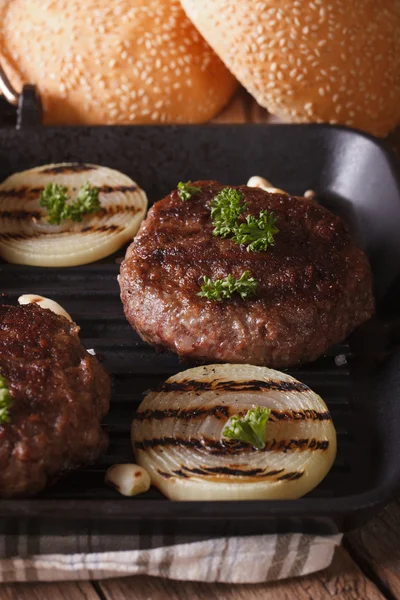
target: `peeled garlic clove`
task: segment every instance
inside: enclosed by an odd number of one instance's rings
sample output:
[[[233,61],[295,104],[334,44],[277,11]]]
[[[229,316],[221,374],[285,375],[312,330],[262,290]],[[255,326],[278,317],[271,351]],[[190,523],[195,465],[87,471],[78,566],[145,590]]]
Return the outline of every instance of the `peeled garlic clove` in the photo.
[[[279,193],[288,194],[284,190],[274,187],[272,183],[266,179],[262,177],[258,176],[253,176],[248,180],[247,185],[249,187],[256,187],[264,190],[270,193]]]
[[[138,465],[134,464],[118,464],[110,467],[107,471],[105,477],[105,482],[115,488],[120,493],[125,496],[134,496],[148,491],[151,485],[150,477],[147,471]]]
[[[313,190],[309,189],[304,192],[304,198],[314,200],[316,196],[316,192]]]
[[[21,305],[26,305],[31,303],[35,303],[39,305],[42,309],[48,309],[57,314],[66,318],[71,322],[73,322],[73,320],[69,314],[61,305],[54,301],[48,298],[35,294],[26,294],[18,297],[18,303]]]

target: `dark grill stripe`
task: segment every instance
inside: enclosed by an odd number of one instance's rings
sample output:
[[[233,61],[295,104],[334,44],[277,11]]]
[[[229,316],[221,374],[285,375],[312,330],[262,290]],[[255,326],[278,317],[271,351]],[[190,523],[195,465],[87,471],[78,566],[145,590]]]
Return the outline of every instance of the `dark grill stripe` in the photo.
[[[198,468],[189,468],[182,465],[182,469],[192,474],[198,474],[204,476],[221,475],[250,477],[263,479],[280,475],[275,479],[278,481],[282,481],[286,480],[291,481],[301,478],[304,474],[304,471],[291,472],[280,476],[284,469],[274,470],[268,471],[263,468],[259,468],[249,469],[237,467],[212,467],[202,466]]]
[[[172,473],[168,473],[157,469],[157,471],[163,478],[168,479],[174,476],[185,478],[189,477],[185,473],[189,473],[192,475],[200,475],[205,477],[210,476],[221,475],[237,477],[247,477],[263,479],[274,477],[276,481],[293,481],[299,479],[304,475],[304,471],[299,471],[284,473],[284,469],[273,470],[269,471],[264,468],[258,468],[248,469],[238,466],[224,467],[226,466],[214,467],[203,466],[190,468],[183,465],[182,464],[181,469],[172,471]]]
[[[185,380],[177,382],[165,382],[157,391],[168,393],[177,391],[181,392],[200,391],[226,391],[239,392],[269,390],[291,392],[299,392],[310,391],[310,388],[301,382],[269,381],[260,381],[256,380],[244,381],[210,381]]]
[[[254,477],[261,476],[265,477],[270,475],[270,473],[264,473],[265,469],[261,468],[252,468],[254,469],[224,467],[225,466],[215,467],[211,467],[203,466],[199,469],[195,469],[196,471],[206,475],[212,475],[216,474],[219,475],[242,476]],[[183,466],[184,470],[188,472],[192,472],[192,469]]]
[[[39,187],[31,187],[23,186],[19,188],[13,188],[0,190],[0,200],[11,198],[24,199],[28,200],[37,198],[43,190],[43,186]]]
[[[278,411],[272,410],[270,416],[270,421],[291,420],[308,420],[331,421],[331,416],[329,411],[322,412],[318,412],[314,410],[310,410],[294,411],[295,410]]]
[[[157,471],[163,478],[168,479],[172,478],[173,476],[172,474],[168,473],[165,472],[160,470],[161,469],[157,469]]]
[[[3,210],[5,211],[0,211],[0,218],[3,219],[17,220],[19,221],[37,219],[37,220],[41,219],[42,215],[39,211],[25,211],[23,210],[9,211]]]
[[[62,236],[70,235],[70,231],[63,231],[61,232],[48,233],[44,233],[36,232],[31,234],[11,233],[0,233],[0,240],[24,240],[36,238],[49,235],[64,235]],[[83,228],[79,233],[79,234],[104,232],[105,233],[118,233],[124,230],[124,228],[113,224],[114,225],[105,225],[98,227],[94,226],[88,227]]]
[[[188,476],[181,470],[174,470],[173,473],[179,477],[183,478],[187,478]]]
[[[235,411],[231,407],[223,405],[219,405],[208,408],[200,408],[192,410],[178,409],[155,410],[147,409],[142,412],[136,413],[134,419],[138,421],[142,421],[150,419],[154,419],[160,421],[165,419],[172,418],[187,420],[198,418],[203,418],[207,416],[214,416],[219,419],[222,417],[228,417],[234,414],[242,414]],[[279,411],[271,410],[270,421],[308,420],[331,421],[331,416],[329,412],[318,412],[314,410],[292,411],[294,410]]]
[[[280,451],[284,453],[297,450],[302,451],[311,450],[315,451],[320,450],[324,451],[328,449],[329,445],[329,440],[319,440],[306,438],[302,439],[281,440],[278,442],[274,439],[271,441],[267,441],[265,446],[264,451]]]
[[[137,188],[137,186],[132,184],[132,185],[125,186],[127,185],[119,185],[111,186],[105,185],[101,186],[98,188],[100,193],[104,194],[108,194],[118,192],[126,193],[129,192],[134,192]]]
[[[145,450],[148,448],[163,447],[186,447],[184,448],[207,450],[210,454],[229,455],[243,453],[243,451],[254,452],[261,452],[249,444],[237,441],[222,443],[218,441],[205,438],[201,440],[193,438],[189,439],[185,439],[174,437],[166,437],[164,438],[158,438],[146,439],[134,442],[136,449]],[[319,440],[306,438],[302,439],[281,440],[278,442],[274,439],[267,441],[265,447],[262,452],[281,452],[285,453],[289,452],[310,450],[315,451],[324,451],[328,449],[329,445],[329,440]]]
[[[169,418],[174,418],[182,420],[188,420],[201,417],[211,416],[215,416],[218,418],[225,417],[229,417],[230,412],[229,407],[220,405],[209,408],[202,408],[191,410],[172,409],[162,410],[155,410],[147,409],[144,411],[136,414],[135,419],[141,421],[149,419],[162,420]]]
[[[123,230],[124,229],[123,227],[113,224],[111,225],[104,225],[99,227],[97,226],[88,226],[82,229],[79,233],[93,233],[104,232],[108,233],[113,232],[119,232]]]
[[[135,444],[136,449],[144,450],[148,448],[152,448],[160,446],[164,447],[169,446],[178,446],[190,448],[205,448],[200,441],[193,439],[187,440],[174,437],[166,437],[164,438],[159,438],[145,439],[140,441],[136,441]]]
[[[87,171],[92,171],[97,170],[93,166],[83,163],[70,163],[70,164],[62,166],[46,167],[40,170],[40,173],[47,174],[60,174],[77,173]]]
[[[18,188],[12,188],[0,190],[0,201],[10,199],[23,199],[27,201],[30,200],[38,199],[45,186],[30,187],[28,186],[22,186]],[[107,185],[97,186],[100,193],[105,195],[118,192],[123,193],[133,192],[137,190],[137,186],[133,184],[131,185],[119,185],[111,186]]]
[[[279,481],[285,481],[283,480],[291,481],[296,480],[300,478],[304,475],[304,471],[300,471],[296,472],[291,472],[281,476],[276,479]]]
[[[43,234],[37,233],[32,234],[14,233],[0,233],[0,241],[2,240],[6,241],[11,240],[23,240],[35,238],[39,237]]]
[[[12,210],[14,211],[5,210],[3,211],[0,210],[0,218],[22,221],[32,220],[35,219],[39,220],[46,216],[45,214],[38,211]],[[128,212],[134,214],[140,212],[141,208],[139,207],[128,205],[111,205],[113,206],[103,207],[95,213],[95,217],[110,216],[114,216],[112,215]]]
[[[141,211],[143,209],[140,207],[129,205],[112,205],[110,206],[104,207],[102,208],[102,212],[107,215],[112,215],[127,212],[134,214],[135,214]]]
[[[199,474],[204,476],[211,475],[225,475],[236,476],[255,477],[266,478],[275,476],[283,472],[285,469],[274,470],[268,471],[263,468],[245,469],[237,467],[212,467],[202,466],[199,468],[189,468],[182,465],[182,469],[193,474]],[[289,474],[293,476],[293,473]]]

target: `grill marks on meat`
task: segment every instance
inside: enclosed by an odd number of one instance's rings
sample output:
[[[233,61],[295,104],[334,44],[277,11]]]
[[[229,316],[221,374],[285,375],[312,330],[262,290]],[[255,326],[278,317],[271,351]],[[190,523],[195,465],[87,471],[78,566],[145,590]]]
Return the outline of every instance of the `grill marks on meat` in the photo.
[[[210,200],[225,187],[215,182],[194,182],[202,191],[184,203],[175,191],[154,205],[143,223],[122,264],[120,278],[121,296],[127,318],[145,341],[197,360],[265,365],[278,368],[314,360],[332,345],[345,339],[354,328],[368,319],[374,310],[370,268],[364,253],[354,244],[343,221],[323,207],[303,199],[240,186],[248,206],[246,214],[258,216],[261,210],[273,211],[279,218],[275,244],[263,252],[250,252],[230,240],[213,236],[210,214]],[[198,296],[203,275],[218,280],[231,274],[238,279],[246,269],[259,281],[258,297],[244,300],[238,297],[222,302],[212,302]]]
[[[106,448],[107,438],[100,426],[100,421],[108,410],[111,391],[109,377],[95,357],[88,354],[80,343],[77,326],[63,318],[34,304],[17,307],[0,305],[0,371],[7,380],[13,400],[10,412],[10,423],[0,425],[0,497],[31,495],[37,493],[60,474],[73,468],[94,462]]]

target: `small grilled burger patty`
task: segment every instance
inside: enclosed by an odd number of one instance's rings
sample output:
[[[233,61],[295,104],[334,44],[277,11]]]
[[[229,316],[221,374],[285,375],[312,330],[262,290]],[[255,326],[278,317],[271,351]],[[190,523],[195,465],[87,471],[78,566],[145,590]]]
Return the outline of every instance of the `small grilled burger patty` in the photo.
[[[94,462],[107,446],[107,437],[100,427],[100,420],[108,410],[111,391],[109,377],[96,358],[87,353],[81,344],[78,335],[78,327],[64,318],[34,304],[22,306],[0,305],[0,374],[6,378],[12,399],[9,415],[9,422],[0,424],[0,497],[26,496],[37,493],[60,474],[73,468]]]
[[[153,206],[130,247],[121,268],[119,281],[126,317],[144,340],[160,348],[167,348],[182,356],[209,362],[217,361],[283,367],[314,360],[322,354],[333,344],[343,341],[352,330],[370,317],[374,308],[370,269],[366,256],[355,244],[342,220],[323,207],[302,198],[281,194],[271,194],[261,189],[239,186],[249,207],[244,213],[258,216],[261,210],[273,211],[279,218],[275,244],[263,252],[250,252],[231,240],[213,236],[213,227],[210,215],[210,200],[225,187],[214,181],[201,181],[191,184],[201,187],[201,193],[184,202],[175,190]],[[244,299],[234,295],[230,300],[214,302],[198,296],[205,275],[216,281],[230,274],[238,278],[247,270],[259,283],[257,297]]]

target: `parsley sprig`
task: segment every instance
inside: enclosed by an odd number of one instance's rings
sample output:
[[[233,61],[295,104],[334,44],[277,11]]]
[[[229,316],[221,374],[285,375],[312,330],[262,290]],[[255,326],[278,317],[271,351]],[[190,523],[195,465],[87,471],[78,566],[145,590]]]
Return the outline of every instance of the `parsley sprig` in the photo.
[[[243,418],[238,415],[231,417],[223,431],[223,436],[227,438],[244,442],[250,444],[259,450],[265,449],[265,439],[266,425],[271,413],[270,409],[258,406],[254,409],[249,409]]]
[[[178,191],[178,195],[179,195],[182,201],[186,201],[190,199],[192,196],[197,194],[201,192],[201,188],[196,186],[191,185],[191,181],[189,181],[185,183],[179,182],[177,187]]]
[[[248,206],[244,203],[242,203],[244,199],[244,194],[239,190],[231,188],[225,188],[215,196],[211,202],[211,217],[214,226],[213,235],[222,237],[224,238],[232,234],[237,226],[237,220]]]
[[[12,399],[8,387],[7,381],[4,377],[0,375],[0,424],[4,423],[9,422],[10,417],[9,416],[9,409],[11,405]]]
[[[239,190],[227,187],[223,189],[215,196],[211,202],[211,218],[214,226],[213,235],[225,238],[230,237],[235,243],[247,246],[247,251],[258,252],[265,250],[271,245],[275,244],[274,235],[279,231],[276,225],[278,218],[273,212],[268,213],[266,210],[261,211],[258,218],[252,215],[248,215],[243,222],[239,222],[239,219],[247,208],[247,203],[244,202],[244,194]]]
[[[63,220],[71,220],[75,222],[81,222],[85,214],[93,213],[102,208],[99,199],[99,188],[90,185],[88,181],[80,189],[78,193],[77,198],[74,202],[69,202],[70,198],[67,187],[56,183],[49,183],[40,194],[40,206],[46,208],[48,212],[47,221],[51,224],[55,224],[59,225]]]
[[[266,210],[261,211],[258,219],[252,215],[246,216],[245,221],[239,225],[234,229],[232,238],[236,243],[248,246],[247,247],[247,251],[259,252],[267,249],[269,245],[274,245],[274,235],[279,231],[276,225],[278,218],[272,212],[268,214]]]
[[[234,278],[231,274],[222,279],[214,280],[206,276],[202,277],[204,282],[198,295],[213,301],[220,301],[231,298],[234,293],[240,295],[242,299],[244,299],[257,293],[258,283],[254,278],[250,276],[250,271],[245,271],[239,279]]]

